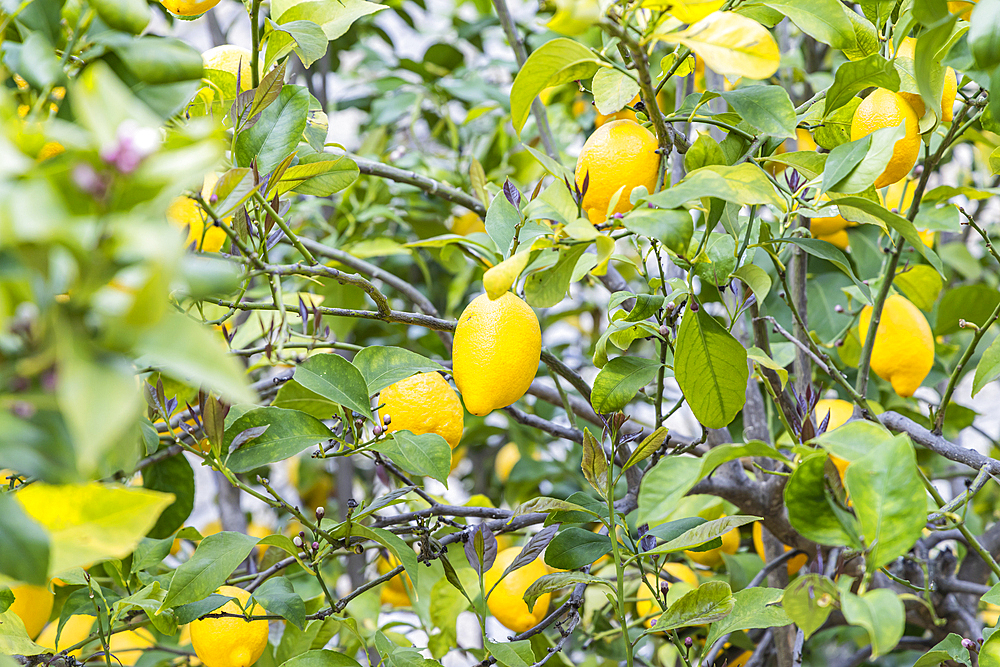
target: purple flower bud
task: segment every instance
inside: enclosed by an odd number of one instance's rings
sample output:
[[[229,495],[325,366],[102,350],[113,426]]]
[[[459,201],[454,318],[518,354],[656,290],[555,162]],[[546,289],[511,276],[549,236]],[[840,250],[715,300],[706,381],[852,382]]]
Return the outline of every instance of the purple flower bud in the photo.
[[[659,326],[659,333],[663,336],[667,336],[669,332],[669,328],[666,324]]]
[[[654,204],[650,202],[651,203],[647,203],[647,208],[652,209],[656,208],[656,206]]]
[[[692,302],[691,307],[692,312],[697,312],[700,308],[699,304],[696,302]]]
[[[376,424],[373,428],[373,435],[378,436],[382,434],[383,430],[382,426]]]
[[[842,305],[838,304],[834,307],[835,312],[839,313],[843,313],[844,309]]]
[[[388,413],[383,416],[383,424],[387,426],[391,424],[391,417]]]
[[[684,643],[685,647],[690,649],[693,645],[693,640],[690,636],[685,638]]]
[[[313,542],[311,545],[311,547],[313,551],[317,551],[318,550],[320,546],[318,542]]]
[[[962,641],[962,646],[968,650],[975,650],[976,646],[976,642],[965,637]]]
[[[317,519],[321,519],[324,517],[325,513],[325,508],[321,506],[316,508],[316,512],[315,512]]]
[[[296,548],[301,548],[303,545],[303,541],[300,536],[295,536],[292,540],[294,546],[298,547]]]
[[[617,212],[613,214],[612,218],[618,220],[620,220],[624,218],[623,214],[619,212]]]

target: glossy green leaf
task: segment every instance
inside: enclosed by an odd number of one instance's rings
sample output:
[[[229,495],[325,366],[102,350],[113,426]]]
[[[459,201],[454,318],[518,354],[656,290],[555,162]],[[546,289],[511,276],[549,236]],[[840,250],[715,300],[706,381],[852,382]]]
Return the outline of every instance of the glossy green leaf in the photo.
[[[639,85],[633,76],[614,68],[602,68],[595,73],[592,83],[592,90],[596,107],[599,113],[606,115],[613,114],[623,109],[639,92]]]
[[[591,403],[597,413],[608,414],[621,410],[632,400],[640,389],[654,380],[661,365],[659,361],[637,357],[621,356],[610,360],[600,371],[594,381],[591,396]]]
[[[663,632],[674,629],[699,625],[714,622],[726,617],[735,608],[735,599],[728,584],[721,581],[709,581],[686,594],[669,607],[659,618],[654,626],[645,632]]]
[[[702,307],[696,312],[689,310],[685,313],[679,330],[675,347],[674,370],[677,381],[695,416],[706,428],[723,428],[731,422],[743,407],[746,399],[746,385],[749,375],[746,349]]]
[[[536,308],[546,308],[555,306],[563,300],[569,288],[571,278],[578,261],[587,249],[586,244],[578,244],[560,250],[556,264],[550,268],[533,273],[525,280],[524,287],[525,298],[529,305]]]
[[[629,212],[625,217],[622,222],[626,229],[642,236],[660,241],[668,250],[679,255],[684,254],[687,250],[694,232],[694,224],[690,213],[682,209],[651,209],[647,207],[639,207]]]
[[[748,123],[769,136],[794,138],[796,122],[795,110],[786,91],[779,86],[760,85],[742,87],[734,90],[722,92],[722,96],[731,107]],[[836,0],[829,0],[837,5]]]
[[[790,524],[804,537],[824,545],[860,547],[857,535],[859,531],[855,518],[844,508],[839,507],[826,485],[824,477],[826,470],[827,456],[824,452],[803,458],[789,479],[784,492],[784,497]]]
[[[405,471],[419,475],[432,477],[447,486],[447,478],[450,472],[452,456],[451,449],[443,437],[435,433],[428,433],[416,435],[407,430],[394,432],[388,437],[373,444],[371,448],[384,454]]]
[[[849,624],[863,627],[868,633],[872,646],[872,657],[877,658],[892,651],[903,636],[905,623],[905,609],[902,601],[891,589],[882,588],[867,591],[864,595],[860,596],[844,591],[841,596],[841,610]]]
[[[815,39],[836,49],[847,49],[857,44],[854,27],[846,13],[851,11],[835,0],[765,0],[765,5],[784,14],[802,31]]]
[[[182,455],[176,455],[154,463],[143,470],[143,488],[174,494],[174,500],[160,515],[157,522],[149,532],[149,537],[156,539],[166,538],[184,525],[194,506],[195,485],[194,472],[188,460]]]
[[[718,538],[734,529],[760,519],[760,517],[741,515],[736,516],[728,516],[701,524],[686,531],[679,536],[647,552],[649,554],[663,554],[686,550],[704,545]]]
[[[235,421],[226,431],[223,446],[224,455],[228,452],[235,438],[248,429],[267,427],[263,433],[243,444],[228,456],[227,467],[236,472],[247,472],[256,468],[292,457],[307,448],[333,438],[333,434],[328,427],[314,417],[302,412],[274,407],[263,407],[248,412]]]
[[[253,126],[239,134],[236,143],[235,158],[238,165],[247,168],[256,158],[258,170],[261,175],[269,173],[291,153],[303,137],[309,108],[309,93],[305,87],[285,85],[281,90],[277,100],[262,111],[258,120]]]
[[[343,357],[336,354],[314,355],[296,367],[294,378],[304,387],[341,405],[369,418],[372,418],[368,389],[365,379],[357,368]]]
[[[519,71],[515,79],[510,93],[511,109],[511,118],[516,132],[520,133],[527,119],[533,101],[543,89],[578,80],[590,79],[604,64],[587,47],[571,39],[558,38],[546,42],[532,52]]]
[[[594,437],[588,428],[584,428],[583,451],[581,467],[585,478],[599,495],[605,497],[607,490],[608,460],[601,441]]]
[[[943,281],[940,275],[930,266],[920,264],[908,266],[897,272],[892,285],[902,291],[910,301],[920,309],[926,311],[931,311],[943,287]]]
[[[833,610],[835,601],[839,597],[839,593],[833,581],[818,574],[811,573],[800,576],[787,587],[782,597],[782,605],[788,616],[795,619],[795,623],[803,632],[806,639],[822,627]]]
[[[934,330],[935,335],[946,335],[960,331],[959,321],[964,320],[979,326],[983,326],[1000,303],[1000,294],[997,290],[982,284],[977,285],[962,285],[945,291],[941,298]]]
[[[383,10],[386,6],[362,0],[339,0],[333,4],[322,0],[279,0],[271,6],[271,16],[278,16],[277,23],[283,24],[299,20],[309,20],[321,26],[328,40],[334,40],[344,35],[354,22],[361,18]]]
[[[363,376],[368,388],[368,393],[372,395],[399,381],[407,378],[417,373],[444,370],[440,364],[421,355],[403,348],[387,346],[368,346],[354,357],[353,363]]]
[[[965,665],[971,665],[969,650],[962,645],[963,637],[955,633],[950,634],[917,660],[913,667],[935,667],[944,662],[953,661]],[[980,665],[987,665],[980,658]]]
[[[640,522],[658,523],[670,515],[675,510],[677,504],[700,479],[701,463],[699,459],[688,456],[668,456],[661,459],[645,476],[639,492],[638,505],[639,518]]]
[[[574,570],[591,564],[612,550],[611,539],[606,535],[600,535],[583,528],[575,527],[569,527],[561,530],[552,540],[546,548],[544,561],[552,568],[562,570]]]
[[[216,591],[249,555],[257,543],[257,538],[237,532],[221,532],[204,538],[199,544],[191,558],[180,565],[174,572],[169,584],[168,592],[160,607],[160,611],[204,599]]]
[[[876,202],[857,196],[835,198],[838,208],[843,216],[850,220],[852,213],[870,216],[882,221],[890,228],[897,232],[941,274],[943,275],[944,270],[940,259],[936,253],[925,246],[912,222],[905,218],[886,209]]]
[[[707,197],[714,197],[739,205],[769,204],[784,209],[784,204],[775,191],[773,186],[759,167],[745,163],[733,166],[715,165],[701,168],[689,174],[677,184],[656,194],[648,195],[645,200],[664,209],[675,209],[690,201]]]
[[[299,163],[286,169],[277,184],[276,193],[281,195],[291,190],[298,194],[325,197],[340,191],[352,184],[358,177],[360,172],[356,164],[347,157],[323,153],[300,155]]]
[[[856,276],[852,266],[844,252],[830,242],[812,238],[791,237],[780,239],[775,239],[774,243],[783,242],[791,243],[801,248],[811,255],[829,262],[846,275],[853,281],[858,290],[865,298],[870,306],[871,297],[869,288]]]
[[[792,620],[780,604],[784,591],[780,589],[761,587],[753,587],[733,593],[735,604],[731,613],[724,618],[712,624],[705,642],[705,646],[712,646],[719,637],[730,632],[761,628],[781,627],[790,624]]]
[[[834,111],[840,108],[858,93],[867,88],[875,86],[893,91],[899,90],[900,80],[898,72],[891,62],[877,53],[860,60],[842,63],[836,70],[834,81],[828,90],[824,110],[824,114],[828,116]]]

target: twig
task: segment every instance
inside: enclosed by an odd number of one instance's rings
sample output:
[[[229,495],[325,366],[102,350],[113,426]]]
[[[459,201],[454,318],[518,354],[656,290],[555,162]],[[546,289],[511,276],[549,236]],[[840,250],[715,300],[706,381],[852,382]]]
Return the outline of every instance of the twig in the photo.
[[[346,155],[355,162],[362,174],[371,175],[414,186],[432,195],[462,206],[482,217],[486,215],[486,209],[484,204],[474,197],[452,186],[435,180],[412,171],[401,169],[351,154]]]

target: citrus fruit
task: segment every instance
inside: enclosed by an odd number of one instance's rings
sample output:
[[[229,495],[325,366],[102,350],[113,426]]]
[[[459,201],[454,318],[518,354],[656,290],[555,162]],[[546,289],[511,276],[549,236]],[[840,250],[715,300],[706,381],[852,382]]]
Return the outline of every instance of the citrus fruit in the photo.
[[[955,70],[950,66],[945,69],[944,84],[941,100],[942,113],[941,120],[945,122],[953,121],[953,109],[958,87],[958,80]],[[918,119],[925,114],[925,106],[921,97],[918,93],[906,92],[901,92],[898,94],[911,105]],[[916,39],[909,37],[905,37],[896,52],[896,56],[905,58],[914,59],[915,53]]]
[[[442,375],[436,372],[427,372],[411,376],[382,390],[380,395],[381,415],[390,417],[390,422],[386,427],[389,432],[408,430],[415,434],[435,433],[444,438],[453,451],[458,445],[463,434],[464,416],[462,405],[455,392]]]
[[[722,554],[725,553],[731,555],[737,553],[740,545],[740,533],[738,528],[734,528],[721,536],[722,542],[722,546],[705,551],[687,551],[683,552],[693,561],[705,567],[714,568],[723,562]]]
[[[53,652],[63,650],[80,642],[88,637],[95,621],[95,617],[86,615],[74,615],[69,617],[62,629],[57,642],[56,638],[58,626],[58,622],[54,622],[47,625],[38,637],[36,641],[39,645]],[[75,657],[81,656],[81,650],[77,649],[69,654]]]
[[[616,193],[622,190],[612,214],[631,211],[630,194],[635,187],[644,186],[650,194],[654,191],[658,175],[659,161],[656,138],[645,128],[632,120],[616,120],[604,124],[592,133],[583,146],[576,165],[576,185],[583,192],[585,179],[588,184],[582,202],[583,208],[592,223],[597,224],[604,221],[611,201]]]
[[[918,127],[918,117],[911,106],[898,94],[883,88],[878,88],[864,99],[855,111],[851,125],[851,138],[853,142],[883,128],[897,126],[901,123],[905,123],[905,135],[895,143],[892,155],[885,169],[875,181],[875,187],[880,188],[897,182],[906,177],[916,162],[921,144]]]
[[[617,120],[629,120],[635,122],[637,121],[636,113],[628,107],[634,108],[641,100],[640,94],[636,94],[634,98],[627,103],[626,107],[615,113],[606,115],[602,114],[598,111],[594,120],[595,128],[599,128],[609,122]],[[664,108],[666,101],[665,95],[662,91],[657,97],[661,109]]]
[[[477,232],[486,232],[484,221],[479,215],[470,211],[452,219],[451,229],[452,233],[464,236]]]
[[[520,449],[516,443],[510,442],[499,449],[494,460],[494,470],[500,482],[505,483],[508,479],[514,467],[521,458]],[[532,452],[532,459],[538,461],[539,457],[537,452]]]
[[[640,618],[644,618],[643,624],[650,629],[655,623],[659,614],[663,611],[650,588],[658,589],[660,585],[660,579],[653,573],[646,574],[646,581],[651,585],[640,584],[636,597],[636,615]],[[700,583],[697,575],[692,569],[681,563],[673,562],[664,563],[662,570],[692,589],[698,587]]]
[[[870,368],[882,379],[890,382],[895,392],[902,397],[912,396],[931,370],[934,360],[934,339],[928,323],[921,311],[902,295],[894,294],[886,299],[872,350]],[[859,333],[862,340],[867,336],[872,310],[871,306],[865,306],[860,315],[859,324]]]
[[[161,0],[161,4],[172,13],[181,16],[197,16],[204,13],[218,4],[220,0]]]
[[[54,595],[45,587],[24,584],[10,587],[15,599],[8,610],[12,612],[20,618],[24,624],[27,635],[33,639],[38,636],[49,619],[53,607]]]
[[[818,426],[828,414],[830,418],[827,427],[827,431],[831,431],[848,422],[853,414],[854,405],[847,401],[840,399],[820,399],[815,406],[814,413],[817,425]]]
[[[525,591],[539,578],[550,573],[542,559],[538,557],[527,565],[512,572],[501,580],[501,576],[506,569],[521,552],[522,547],[511,547],[499,552],[492,567],[482,575],[488,597],[487,604],[494,617],[507,628],[517,633],[522,633],[532,628],[545,617],[548,611],[551,596],[547,592],[536,600],[534,607],[530,611],[523,599]]]
[[[857,224],[847,220],[839,213],[834,216],[811,218],[809,221],[810,231],[814,237],[831,243],[841,249],[846,249],[849,244],[849,237],[846,231],[847,227],[852,227]],[[829,197],[823,194],[820,201],[829,201]]]
[[[218,252],[229,237],[222,228],[212,223],[200,206],[194,199],[183,196],[174,199],[168,207],[166,213],[168,221],[182,230],[187,230],[187,236],[184,242],[185,247],[192,247],[205,252]],[[203,182],[202,196],[207,202],[210,198],[218,179],[215,174],[207,174]]]
[[[227,44],[218,46],[208,50],[202,53],[204,69],[209,70],[215,70],[227,72],[236,78],[239,71],[239,88],[241,92],[252,89],[252,53],[245,48]],[[206,0],[198,4],[213,6],[219,0]]]
[[[767,562],[763,539],[763,526],[761,522],[757,521],[753,523],[752,536],[755,551],[762,561]],[[808,561],[808,556],[805,554],[800,554],[791,558],[787,563],[787,571],[789,576],[796,574]],[[785,552],[790,551],[791,547],[783,544]]]
[[[466,407],[473,415],[484,416],[493,410],[511,405],[524,395],[535,376],[541,353],[541,333],[538,320],[531,308],[513,293],[508,292],[493,301],[485,294],[478,296],[466,308],[460,317],[455,331],[453,349],[453,375]]]
[[[191,641],[198,658],[208,667],[248,667],[256,662],[264,652],[268,638],[268,622],[264,619],[247,622],[244,618],[222,617],[196,620],[191,623]],[[221,607],[219,611],[235,614],[242,614],[244,610],[250,611],[252,615],[257,616],[267,613],[260,605],[255,603],[252,609],[248,608],[250,592],[231,586],[222,586],[215,592],[221,595],[236,598],[241,605],[231,600]]]
[[[114,658],[111,664],[117,664],[123,667],[130,667],[136,664],[145,651],[156,643],[155,639],[151,633],[143,627],[138,629],[115,633],[109,639],[108,644],[110,652]]]
[[[382,586],[380,594],[380,600],[381,604],[393,607],[408,607],[411,603],[407,587],[413,585],[405,572],[394,577]],[[380,575],[384,575],[400,565],[400,561],[391,553],[388,558],[380,556],[377,562],[377,570]],[[404,576],[407,581],[404,583]]]
[[[736,659],[728,663],[728,667],[744,667],[753,655],[753,651],[747,650],[736,657]]]
[[[951,1],[947,2],[948,12],[954,14],[958,14],[961,19],[969,20],[972,10],[975,6],[975,0],[959,0],[957,1]]]

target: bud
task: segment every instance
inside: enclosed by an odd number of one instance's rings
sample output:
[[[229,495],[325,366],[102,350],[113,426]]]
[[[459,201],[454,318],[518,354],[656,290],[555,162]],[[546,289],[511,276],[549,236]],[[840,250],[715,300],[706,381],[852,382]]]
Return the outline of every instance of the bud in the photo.
[[[292,540],[294,546],[298,548],[302,548],[303,544],[303,539],[299,536],[295,536]]]
[[[352,510],[356,508],[358,504],[356,500],[352,498],[351,498],[347,500],[347,507]]]
[[[383,432],[383,427],[380,425],[376,424],[373,428],[373,435],[376,436],[380,436]]]
[[[624,218],[623,214],[619,212],[617,212],[613,214],[612,218],[616,220],[620,220]]]
[[[838,304],[834,307],[835,312],[839,313],[843,313],[844,309],[842,305]]]
[[[383,423],[386,427],[387,426],[391,424],[391,417],[388,413],[383,416]]]
[[[323,518],[325,514],[325,508],[321,506],[317,507],[315,513],[318,520]]]
[[[778,296],[783,299],[785,298],[785,293],[782,289],[782,291],[779,291]]]
[[[311,545],[312,550],[317,552],[320,546],[318,542],[313,542]]]
[[[664,580],[660,580],[660,591],[662,596],[666,597],[669,591],[670,585],[669,581]]]
[[[669,327],[665,324],[659,327],[659,332],[662,336],[666,337],[668,335],[669,331]]]
[[[838,347],[842,347],[844,344],[844,339],[839,339],[835,342],[835,346]]]
[[[700,308],[699,304],[695,301],[692,301],[691,306],[692,313],[693,312],[698,312]]]
[[[684,644],[686,648],[690,648],[693,646],[693,642],[692,638],[689,636],[685,638],[684,643]]]
[[[666,302],[663,307],[666,312],[669,313],[673,311],[676,305],[672,302]]]
[[[977,646],[976,642],[965,637],[962,641],[962,646],[968,650],[976,650]]]

